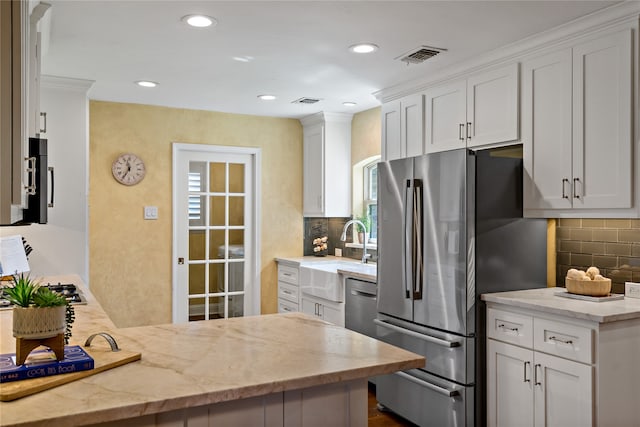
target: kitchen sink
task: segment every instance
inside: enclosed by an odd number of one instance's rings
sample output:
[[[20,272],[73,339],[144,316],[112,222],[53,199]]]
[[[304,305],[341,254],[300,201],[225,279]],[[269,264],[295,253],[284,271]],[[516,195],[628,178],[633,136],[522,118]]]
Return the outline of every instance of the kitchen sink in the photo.
[[[337,302],[344,302],[344,285],[342,277],[341,278],[337,270],[345,270],[374,275],[376,274],[376,266],[373,265],[347,261],[329,261],[327,262],[314,262],[305,264],[301,264],[299,272],[299,280],[301,292],[318,297]]]

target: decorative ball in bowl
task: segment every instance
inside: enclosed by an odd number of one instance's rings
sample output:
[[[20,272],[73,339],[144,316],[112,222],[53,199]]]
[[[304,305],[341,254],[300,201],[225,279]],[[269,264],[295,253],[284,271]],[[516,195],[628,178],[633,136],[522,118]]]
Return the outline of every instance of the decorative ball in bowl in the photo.
[[[575,294],[591,296],[606,296],[610,294],[611,288],[611,279],[602,276],[597,268],[592,266],[586,271],[587,272],[575,269],[570,269],[567,273],[565,280],[565,285],[568,292]]]

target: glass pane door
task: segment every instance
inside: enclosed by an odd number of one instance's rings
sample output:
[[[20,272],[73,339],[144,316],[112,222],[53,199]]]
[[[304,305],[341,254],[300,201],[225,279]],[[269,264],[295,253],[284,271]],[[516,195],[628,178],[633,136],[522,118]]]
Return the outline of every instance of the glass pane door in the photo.
[[[245,284],[245,247],[247,228],[245,220],[249,217],[246,188],[247,175],[247,165],[230,160],[212,161],[191,161],[189,162],[188,199],[189,220],[188,231],[189,235],[188,268],[188,317],[190,321],[235,317],[244,316]]]

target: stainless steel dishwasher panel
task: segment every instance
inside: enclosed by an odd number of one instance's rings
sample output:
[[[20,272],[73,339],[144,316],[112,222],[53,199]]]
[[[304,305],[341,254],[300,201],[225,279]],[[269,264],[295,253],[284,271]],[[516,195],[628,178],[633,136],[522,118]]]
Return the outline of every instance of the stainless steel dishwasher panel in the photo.
[[[377,315],[377,285],[376,283],[350,278],[345,279],[345,328],[358,332],[376,339],[376,328],[374,321]]]

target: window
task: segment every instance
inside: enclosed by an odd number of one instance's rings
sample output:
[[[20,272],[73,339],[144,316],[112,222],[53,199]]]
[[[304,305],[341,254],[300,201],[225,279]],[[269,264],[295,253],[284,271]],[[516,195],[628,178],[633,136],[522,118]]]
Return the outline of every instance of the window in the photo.
[[[189,220],[201,220],[201,197],[198,195],[194,195],[190,194],[189,197],[188,208]],[[188,172],[188,192],[201,192],[201,174],[198,172]]]
[[[364,198],[363,202],[364,212],[370,217],[370,243],[377,243],[377,187],[378,183],[377,174],[377,160],[368,164],[363,168],[364,174]]]

